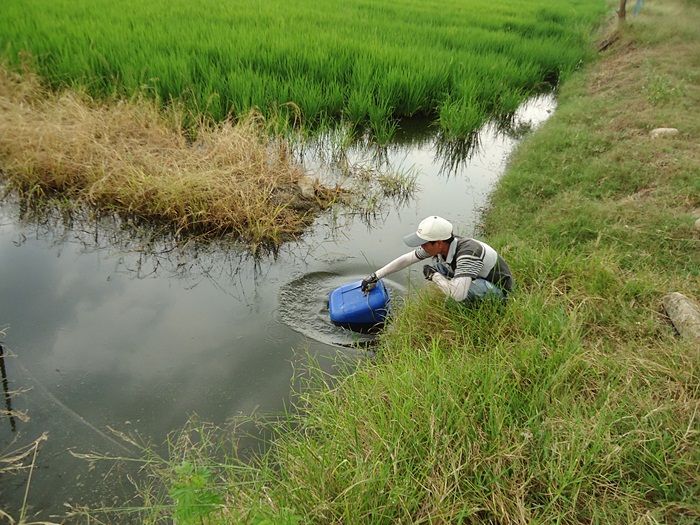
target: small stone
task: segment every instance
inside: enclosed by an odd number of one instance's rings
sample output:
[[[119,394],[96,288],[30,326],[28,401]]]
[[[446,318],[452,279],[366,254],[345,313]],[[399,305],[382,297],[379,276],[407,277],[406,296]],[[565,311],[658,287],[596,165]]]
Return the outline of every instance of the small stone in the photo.
[[[660,128],[656,128],[650,132],[651,138],[656,138],[676,135],[678,133],[678,129],[674,128],[669,128],[664,127]]]
[[[663,297],[663,306],[676,329],[682,338],[700,343],[700,312],[695,304],[686,296],[677,292],[672,292]]]
[[[298,185],[300,189],[302,196],[307,199],[313,199],[315,196],[315,191],[314,182],[312,178],[308,177],[304,177],[298,181]]]
[[[694,228],[695,230],[700,232],[700,218],[699,218],[695,221],[694,226]]]

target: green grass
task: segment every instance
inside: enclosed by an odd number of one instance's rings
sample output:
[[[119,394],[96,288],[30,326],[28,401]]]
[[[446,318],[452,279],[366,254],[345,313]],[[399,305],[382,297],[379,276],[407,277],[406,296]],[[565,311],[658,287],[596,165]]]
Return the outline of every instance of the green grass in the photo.
[[[183,99],[189,109],[222,121],[228,114],[246,115],[252,107],[282,120],[294,117],[283,109],[289,102],[300,108],[304,124],[312,127],[327,119],[343,119],[374,128],[382,143],[387,132],[385,121],[420,115],[435,118],[451,134],[464,135],[493,115],[508,114],[532,93],[550,88],[566,78],[588,56],[589,33],[603,11],[603,0],[580,0],[564,3],[554,0],[522,0],[518,2],[474,0],[425,1],[411,0],[338,2],[331,0],[208,1],[156,0],[149,2],[5,0],[0,21],[0,46],[13,66],[26,60],[52,89],[79,84],[94,98],[147,92],[163,103]],[[456,122],[466,114],[467,122]]]

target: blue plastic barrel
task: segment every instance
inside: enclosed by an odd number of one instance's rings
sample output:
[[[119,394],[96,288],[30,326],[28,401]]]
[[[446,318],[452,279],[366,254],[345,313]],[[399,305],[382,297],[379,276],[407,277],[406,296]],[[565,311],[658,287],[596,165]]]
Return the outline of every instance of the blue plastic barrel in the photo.
[[[361,280],[340,287],[332,291],[329,298],[329,304],[330,318],[333,324],[357,331],[365,331],[380,328],[390,311],[390,294],[383,281],[380,279],[373,290],[366,294],[361,291]]]

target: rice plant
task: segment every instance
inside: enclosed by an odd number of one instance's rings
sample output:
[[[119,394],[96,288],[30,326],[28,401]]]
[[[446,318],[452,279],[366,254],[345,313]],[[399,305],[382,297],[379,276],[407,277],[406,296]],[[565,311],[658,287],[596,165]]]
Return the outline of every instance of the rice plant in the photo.
[[[430,116],[463,137],[470,129],[459,130],[442,112],[473,115],[480,112],[467,108],[462,84],[467,81],[480,85],[474,105],[497,112],[501,92],[518,94],[521,102],[535,90],[556,84],[586,58],[590,31],[605,8],[601,0],[562,2],[555,0],[488,1],[484,0],[395,0],[387,2],[316,0],[269,0],[265,2],[157,0],[146,4],[136,1],[5,0],[0,21],[0,45],[10,63],[18,68],[22,60],[29,61],[46,84],[54,88],[79,84],[94,98],[148,91],[162,104],[183,100],[188,109],[220,121],[231,115],[247,115],[252,108],[267,116],[277,113],[279,106],[292,103],[299,107],[305,125],[314,126],[325,118],[344,117],[358,124],[369,124],[383,134],[387,132],[370,114],[371,108],[390,108],[389,121],[412,116]]]

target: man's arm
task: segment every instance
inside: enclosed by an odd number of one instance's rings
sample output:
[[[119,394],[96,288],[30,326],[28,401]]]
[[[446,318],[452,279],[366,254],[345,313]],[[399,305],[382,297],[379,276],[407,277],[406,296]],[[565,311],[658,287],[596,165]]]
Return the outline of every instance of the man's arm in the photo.
[[[419,250],[414,250],[399,257],[389,263],[372,274],[363,279],[361,285],[361,290],[366,293],[374,289],[378,280],[390,274],[398,271],[422,259],[418,256],[417,251]]]
[[[421,260],[417,255],[415,250],[414,250],[399,257],[389,263],[375,272],[378,279],[380,279],[405,268],[412,264]]]
[[[439,273],[435,273],[431,279],[447,296],[451,297],[457,301],[460,302],[466,299],[472,281],[472,277],[462,276],[451,279],[448,279]]]

